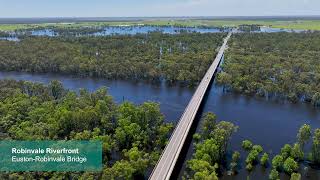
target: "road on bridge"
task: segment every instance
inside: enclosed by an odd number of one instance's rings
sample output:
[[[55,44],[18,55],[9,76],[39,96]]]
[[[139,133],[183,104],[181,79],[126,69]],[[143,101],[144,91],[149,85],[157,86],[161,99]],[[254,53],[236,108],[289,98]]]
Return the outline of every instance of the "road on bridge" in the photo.
[[[223,43],[215,59],[203,78],[191,99],[179,121],[169,141],[160,158],[149,179],[152,180],[166,180],[170,179],[171,175],[176,163],[190,129],[201,103],[210,83],[213,78],[216,71],[224,54],[228,41],[231,36],[232,32],[229,32],[228,36],[225,38]]]

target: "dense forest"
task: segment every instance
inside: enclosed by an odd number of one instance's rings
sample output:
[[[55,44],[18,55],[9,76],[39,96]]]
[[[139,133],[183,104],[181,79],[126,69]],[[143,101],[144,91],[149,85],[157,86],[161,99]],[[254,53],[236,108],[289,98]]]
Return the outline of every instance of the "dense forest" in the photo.
[[[120,35],[100,37],[85,36],[81,37],[47,37],[25,36],[18,42],[0,40],[0,70],[7,71],[21,71],[41,73],[56,73],[69,74],[81,76],[100,77],[112,79],[146,80],[156,82],[163,79],[170,83],[181,82],[188,85],[193,85],[200,81],[214,58],[217,48],[222,42],[225,33],[206,34],[194,33],[183,33],[175,35],[156,33],[151,33],[147,34],[140,34],[132,36],[128,35]]]
[[[164,118],[160,111],[159,105],[151,102],[146,102],[140,105],[135,105],[131,103],[127,102],[117,105],[108,94],[104,87],[91,94],[85,90],[80,90],[79,94],[64,89],[60,82],[56,81],[52,81],[49,85],[45,86],[41,84],[22,81],[0,80],[0,140],[17,140],[99,140],[103,142],[103,171],[99,173],[81,172],[77,173],[67,172],[36,172],[0,173],[0,179],[81,179],[85,180],[89,179],[143,179],[147,171],[151,169],[157,161],[172,129],[172,124],[168,124],[164,123]]]
[[[293,102],[302,101],[310,102],[315,106],[320,106],[320,33],[316,32],[314,33],[242,33],[234,34],[229,42],[229,48],[226,53],[224,64],[222,66],[223,71],[218,76],[218,83],[224,85],[225,89],[240,92],[247,94],[268,97],[279,97],[283,99],[287,99]]]

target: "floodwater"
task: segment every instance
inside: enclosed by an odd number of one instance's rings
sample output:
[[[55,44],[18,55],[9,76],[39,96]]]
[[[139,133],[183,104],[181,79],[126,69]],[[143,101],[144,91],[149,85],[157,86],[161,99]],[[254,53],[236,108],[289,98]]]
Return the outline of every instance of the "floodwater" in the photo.
[[[215,33],[224,32],[223,30],[216,28],[206,28],[188,27],[184,27],[164,26],[109,26],[111,27],[107,27],[101,32],[95,33],[94,35],[98,36],[111,35],[115,34],[126,35],[145,34],[151,32],[160,32],[168,34],[178,34],[181,32],[187,32],[192,33],[190,32],[207,33]]]
[[[301,103],[294,104],[287,102],[279,102],[272,100],[267,100],[264,98],[249,97],[234,93],[227,93],[223,92],[223,88],[213,85],[210,90],[204,106],[203,114],[210,111],[216,114],[219,121],[229,121],[240,127],[238,130],[233,136],[230,142],[228,155],[231,156],[233,151],[239,151],[241,154],[241,165],[239,172],[236,176],[228,176],[226,170],[221,178],[222,180],[242,180],[247,179],[247,176],[254,180],[268,180],[268,176],[271,169],[270,167],[266,169],[259,165],[258,164],[250,174],[245,168],[245,160],[248,153],[242,150],[241,145],[241,141],[248,139],[254,143],[262,146],[265,152],[269,153],[270,160],[277,154],[279,153],[284,144],[292,144],[296,142],[296,135],[300,127],[304,124],[309,124],[313,129],[320,128],[320,109],[315,109],[312,105]],[[308,171],[304,169],[304,165],[300,166],[303,179],[320,180],[320,170],[313,169],[308,166]],[[187,159],[191,159],[194,148],[192,144],[188,150]],[[291,179],[283,173],[281,175],[281,179]],[[185,167],[185,162],[182,170],[183,171]],[[201,126],[198,126],[197,132]],[[183,174],[180,171],[180,176]],[[308,148],[310,149],[310,144]]]
[[[132,82],[117,80],[110,80],[91,78],[82,78],[70,76],[66,76],[53,74],[34,74],[19,72],[0,72],[0,79],[6,79],[25,80],[34,82],[38,82],[47,84],[53,80],[58,80],[62,82],[65,88],[73,91],[77,91],[81,88],[87,89],[90,93],[102,87],[108,87],[108,93],[113,96],[114,100],[118,103],[125,101],[129,101],[136,104],[140,104],[146,101],[152,101],[160,103],[160,107],[162,112],[166,117],[166,122],[175,122],[179,120],[180,116],[184,110],[187,105],[189,100],[193,94],[194,90],[193,88],[189,88],[177,86],[169,86],[165,83],[159,84],[152,84],[141,82]]]
[[[229,121],[240,127],[239,130],[233,136],[228,150],[238,150],[241,154],[241,167],[237,176],[228,176],[225,172],[221,179],[244,180],[249,175],[250,179],[259,180],[268,179],[270,168],[265,169],[259,166],[255,167],[254,171],[249,174],[245,169],[245,160],[247,153],[243,152],[241,148],[241,142],[245,139],[249,139],[255,144],[262,145],[265,151],[271,154],[270,158],[280,151],[280,148],[287,143],[293,144],[296,139],[296,134],[300,126],[306,123],[311,125],[314,128],[320,128],[320,111],[307,104],[302,103],[294,104],[286,102],[280,102],[245,96],[233,93],[227,93],[223,92],[222,88],[213,84],[204,105],[204,113],[210,111],[214,112],[217,116],[219,120]],[[160,84],[151,84],[140,82],[135,83],[126,81],[97,79],[91,78],[80,78],[69,76],[46,74],[35,74],[11,72],[0,72],[0,79],[11,78],[9,79],[24,80],[47,83],[55,79],[61,81],[66,88],[76,91],[80,88],[84,88],[92,92],[103,86],[108,87],[108,91],[114,98],[116,102],[120,103],[124,100],[126,100],[139,104],[145,101],[154,101],[160,103],[161,112],[164,114],[167,122],[177,122],[188,102],[190,100],[195,89],[191,88],[176,86],[169,86],[164,83]],[[309,167],[307,172],[303,167],[301,171],[304,180],[308,176],[312,180],[320,179],[320,170],[313,169]],[[193,150],[193,146],[190,146],[187,158],[191,157]],[[289,179],[287,175],[282,174],[282,179]]]
[[[19,41],[19,38],[17,37],[0,37],[0,40],[15,41]]]
[[[203,27],[186,27],[164,26],[154,26],[141,25],[137,26],[108,26],[101,29],[103,30],[93,33],[86,33],[82,34],[79,32],[74,34],[78,37],[85,36],[99,36],[122,35],[127,35],[146,34],[152,32],[159,32],[167,34],[178,34],[182,32],[193,33],[191,32],[204,33],[216,33],[227,32],[231,30],[231,28],[225,28]],[[22,35],[29,34],[33,36],[43,36],[54,37],[59,36],[59,33],[54,31],[53,29],[41,29],[39,30],[25,30],[20,32],[14,33],[16,32],[10,32],[10,37],[0,37],[0,40],[19,41],[19,38],[16,36]],[[293,32],[298,33],[305,32],[305,30],[279,29],[281,28],[264,27],[264,26],[257,31],[253,31],[253,33],[259,33],[263,32],[265,33],[288,32]],[[240,32],[242,31],[237,31]]]

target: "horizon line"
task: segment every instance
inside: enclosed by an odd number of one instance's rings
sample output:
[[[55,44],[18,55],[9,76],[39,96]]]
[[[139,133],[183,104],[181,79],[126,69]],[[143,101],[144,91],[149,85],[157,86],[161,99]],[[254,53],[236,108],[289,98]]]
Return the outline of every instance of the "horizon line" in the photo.
[[[219,18],[246,17],[320,17],[320,15],[233,15],[213,16],[208,16],[204,15],[194,16],[190,16],[184,15],[186,16],[48,16],[22,17],[0,17],[0,19],[33,19],[37,18],[42,19],[47,18],[45,19],[58,18]]]

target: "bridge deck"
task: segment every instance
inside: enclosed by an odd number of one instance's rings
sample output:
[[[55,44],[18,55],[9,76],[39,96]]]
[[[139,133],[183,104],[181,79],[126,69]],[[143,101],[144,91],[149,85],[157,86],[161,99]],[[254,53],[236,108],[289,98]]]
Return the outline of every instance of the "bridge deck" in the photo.
[[[223,44],[220,49],[215,59],[203,78],[190,101],[186,108],[169,141],[160,158],[149,179],[152,180],[166,180],[170,179],[173,170],[180,153],[185,141],[191,127],[193,121],[197,113],[204,96],[210,83],[213,78],[213,76],[216,71],[223,56],[226,45],[232,33],[230,32],[224,40]]]

